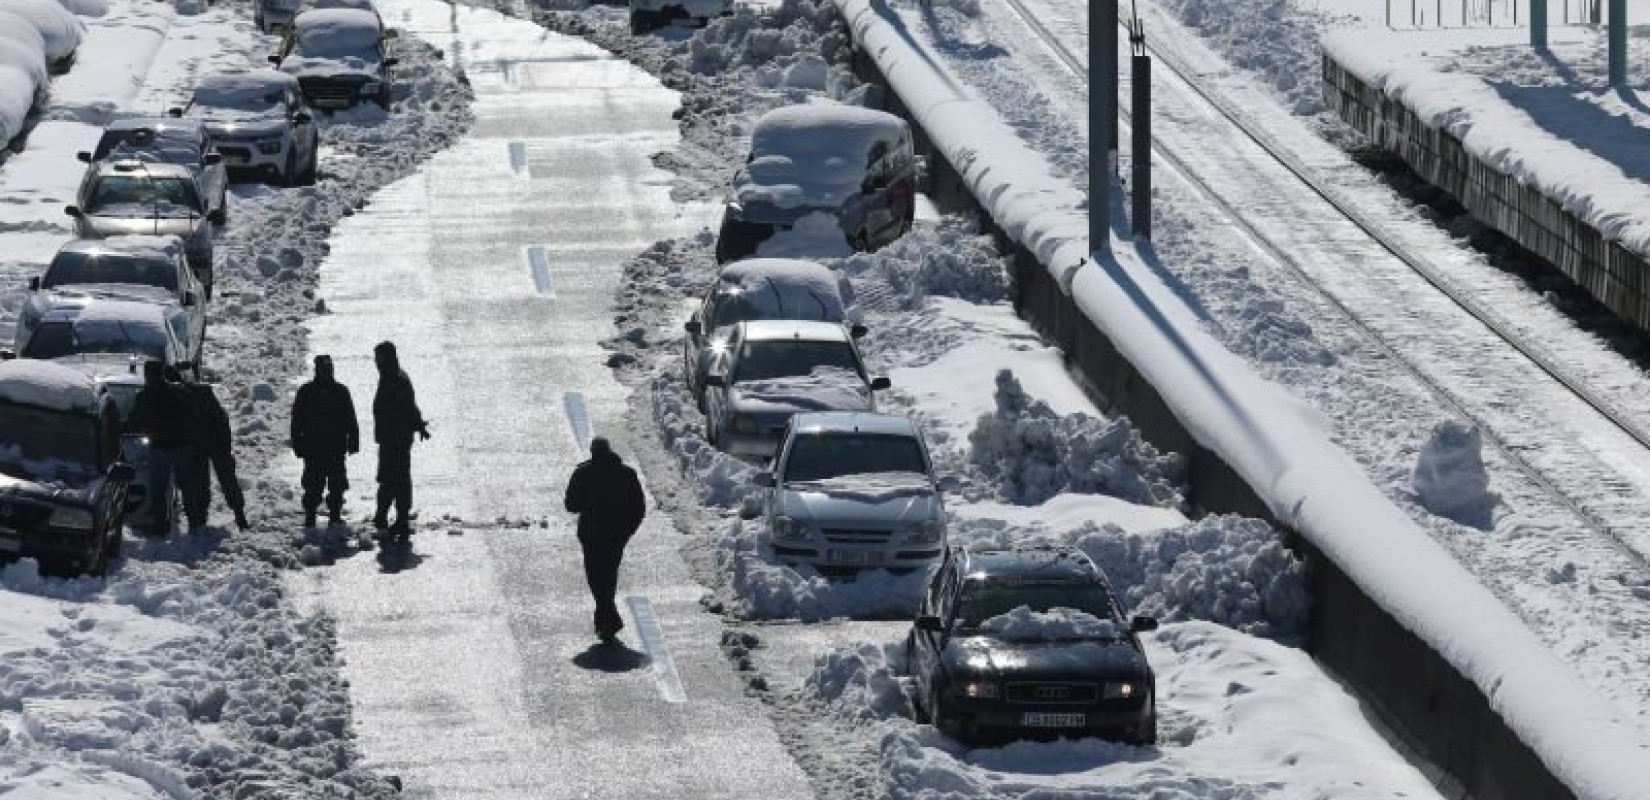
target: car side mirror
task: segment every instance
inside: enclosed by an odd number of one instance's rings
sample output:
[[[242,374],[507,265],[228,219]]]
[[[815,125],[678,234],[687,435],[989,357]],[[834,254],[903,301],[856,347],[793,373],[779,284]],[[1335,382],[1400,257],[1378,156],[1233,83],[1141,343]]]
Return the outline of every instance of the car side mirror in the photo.
[[[392,57],[383,59],[382,58],[381,65],[386,69],[396,67],[399,63],[399,59]]]
[[[931,615],[923,615],[917,617],[914,622],[914,626],[917,630],[932,633],[945,633],[945,628],[944,623],[939,617]]]
[[[880,376],[871,380],[870,387],[873,391],[879,391],[891,388],[891,380],[885,376]]]
[[[266,58],[270,64],[279,65],[282,59],[279,54],[272,54]]]
[[[169,117],[179,118],[183,116],[183,108],[171,108],[166,112]]]
[[[399,38],[399,29],[389,28],[383,31],[383,39],[395,39]]]
[[[1131,631],[1137,633],[1153,631],[1157,630],[1159,626],[1158,620],[1154,617],[1146,616],[1136,616],[1132,618],[1130,627]]]
[[[215,224],[221,224],[225,222],[226,217],[223,209],[217,208],[208,212],[206,216],[207,220]]]
[[[294,116],[293,120],[295,124],[302,125],[310,124],[313,120],[313,117],[309,114],[305,112],[300,112]]]
[[[688,333],[696,337],[702,333],[702,326],[699,320],[695,319],[689,319],[684,325],[684,330]]]
[[[78,207],[73,205],[65,206],[64,213],[70,217],[79,218],[83,216],[82,210]]]
[[[758,486],[764,488],[774,488],[776,485],[776,479],[774,474],[768,471],[764,471],[756,474],[753,479],[753,483]]]
[[[108,475],[109,479],[118,482],[130,482],[136,479],[136,470],[131,464],[124,462],[117,462],[110,467]]]
[[[181,303],[182,307],[194,307],[197,303],[197,299],[194,292],[190,291],[185,293]]]
[[[75,158],[84,163],[91,163],[91,153],[87,151],[78,151]]]
[[[703,381],[706,387],[712,387],[721,388],[726,386],[726,381],[723,375],[707,375]]]
[[[27,286],[30,291],[39,291],[42,282],[40,277],[36,276],[28,279]]]
[[[208,166],[220,164],[223,160],[223,156],[219,153],[207,153],[203,158],[203,163]]]
[[[850,327],[849,331],[852,338],[857,339],[864,337],[868,332],[868,328],[862,324],[855,324]]]

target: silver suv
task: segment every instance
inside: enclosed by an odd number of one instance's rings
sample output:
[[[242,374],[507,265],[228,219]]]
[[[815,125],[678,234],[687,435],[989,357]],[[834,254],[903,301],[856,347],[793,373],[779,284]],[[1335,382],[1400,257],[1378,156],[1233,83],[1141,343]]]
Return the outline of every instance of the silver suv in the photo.
[[[765,459],[773,457],[792,414],[813,411],[875,411],[873,392],[890,387],[887,377],[869,378],[850,332],[839,324],[796,320],[765,320],[739,323],[729,337],[728,344],[706,377],[707,435],[713,444],[734,455]]]
[[[253,172],[287,186],[314,184],[318,161],[318,128],[305,110],[297,79],[279,71],[262,69],[210,75],[198,82],[189,105],[169,111],[170,115],[199,120],[229,170],[240,173]]]
[[[926,566],[941,556],[946,540],[945,512],[926,445],[916,425],[906,417],[863,413],[810,413],[793,416],[771,472],[760,473],[756,481],[767,488],[764,510],[776,556],[785,561],[825,568],[914,568]]]
[[[189,168],[173,164],[147,163],[133,160],[92,164],[80,189],[77,205],[68,206],[64,211],[76,220],[76,233],[80,238],[95,239],[130,235],[175,236],[183,241],[189,264],[202,284],[209,287],[213,284],[213,254],[216,225],[225,219],[223,209],[208,209],[205,191],[196,173]]]
[[[205,129],[198,120],[185,120],[166,117],[131,117],[112,121],[107,125],[94,150],[78,152],[79,161],[89,164],[130,159],[144,162],[176,164],[188,168],[195,173],[207,202],[208,211],[223,210],[227,213],[226,198],[228,180],[222,157],[214,148]]]

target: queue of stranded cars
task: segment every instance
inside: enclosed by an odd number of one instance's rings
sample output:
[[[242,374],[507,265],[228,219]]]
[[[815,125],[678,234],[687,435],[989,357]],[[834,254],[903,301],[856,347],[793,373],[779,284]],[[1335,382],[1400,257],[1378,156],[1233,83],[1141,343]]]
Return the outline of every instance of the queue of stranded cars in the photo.
[[[865,569],[933,570],[906,643],[917,714],[952,736],[978,741],[1023,736],[1096,735],[1136,744],[1155,744],[1157,733],[1156,684],[1137,634],[1157,628],[1152,617],[1128,618],[1101,570],[1080,550],[1054,547],[976,549],[949,542],[943,495],[951,481],[938,476],[920,426],[905,416],[877,413],[876,393],[891,385],[868,369],[857,342],[870,332],[849,318],[838,278],[828,267],[812,261],[764,256],[765,244],[812,216],[831,221],[854,250],[870,251],[899,237],[912,227],[922,164],[907,123],[892,114],[847,105],[809,104],[771,110],[754,125],[749,156],[733,178],[715,248],[719,269],[685,326],[682,365],[686,387],[705,416],[705,438],[718,448],[766,467],[757,476],[759,503],[743,515],[763,519],[775,558],[837,576]],[[658,8],[658,0],[632,0],[632,11]]]
[[[370,0],[301,0],[281,7],[291,13],[273,17],[258,3],[259,24],[279,27],[283,34],[271,67],[203,76],[186,103],[163,116],[128,117],[110,123],[93,149],[77,154],[86,167],[74,204],[64,210],[74,221],[75,239],[63,244],[40,275],[29,279],[10,348],[0,363],[0,559],[33,556],[47,572],[101,574],[120,552],[126,525],[144,531],[178,518],[176,487],[150,492],[147,439],[124,431],[142,381],[142,362],[155,359],[197,383],[203,379],[208,306],[214,294],[214,239],[228,219],[227,185],[249,177],[291,187],[315,183],[320,135],[311,109],[327,113],[366,102],[389,105],[392,58],[385,57],[384,46],[396,33],[385,29]]]

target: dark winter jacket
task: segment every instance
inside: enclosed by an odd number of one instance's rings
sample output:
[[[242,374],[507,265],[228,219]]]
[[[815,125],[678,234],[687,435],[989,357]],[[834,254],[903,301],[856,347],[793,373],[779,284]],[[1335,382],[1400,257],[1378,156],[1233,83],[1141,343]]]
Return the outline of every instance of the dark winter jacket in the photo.
[[[197,418],[197,443],[207,454],[224,454],[232,451],[232,431],[227,413],[210,385],[202,383],[195,384],[182,384],[191,394],[195,404],[194,408]]]
[[[609,454],[582,462],[573,472],[566,491],[565,506],[567,511],[579,514],[578,533],[581,540],[592,543],[613,543],[620,547],[634,534],[645,516],[645,500],[636,473],[615,455]]]
[[[146,435],[152,448],[169,449],[199,444],[200,425],[195,401],[190,390],[177,383],[167,382],[158,386],[147,385],[137,392],[132,410],[125,425],[125,430]]]
[[[390,375],[381,374],[373,404],[375,441],[383,445],[404,446],[412,444],[414,434],[424,430],[426,424],[416,403],[414,388],[404,370],[397,369]]]
[[[292,410],[290,432],[292,448],[300,458],[319,458],[334,457],[359,451],[359,428],[351,395],[346,386],[335,380],[312,380],[299,387]]]

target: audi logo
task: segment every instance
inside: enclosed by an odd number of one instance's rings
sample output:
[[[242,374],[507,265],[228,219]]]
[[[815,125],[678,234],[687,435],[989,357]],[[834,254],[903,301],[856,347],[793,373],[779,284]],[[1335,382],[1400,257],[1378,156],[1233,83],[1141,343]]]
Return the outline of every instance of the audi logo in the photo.
[[[1035,698],[1039,700],[1063,700],[1070,698],[1070,688],[1062,686],[1044,686],[1035,688]]]

